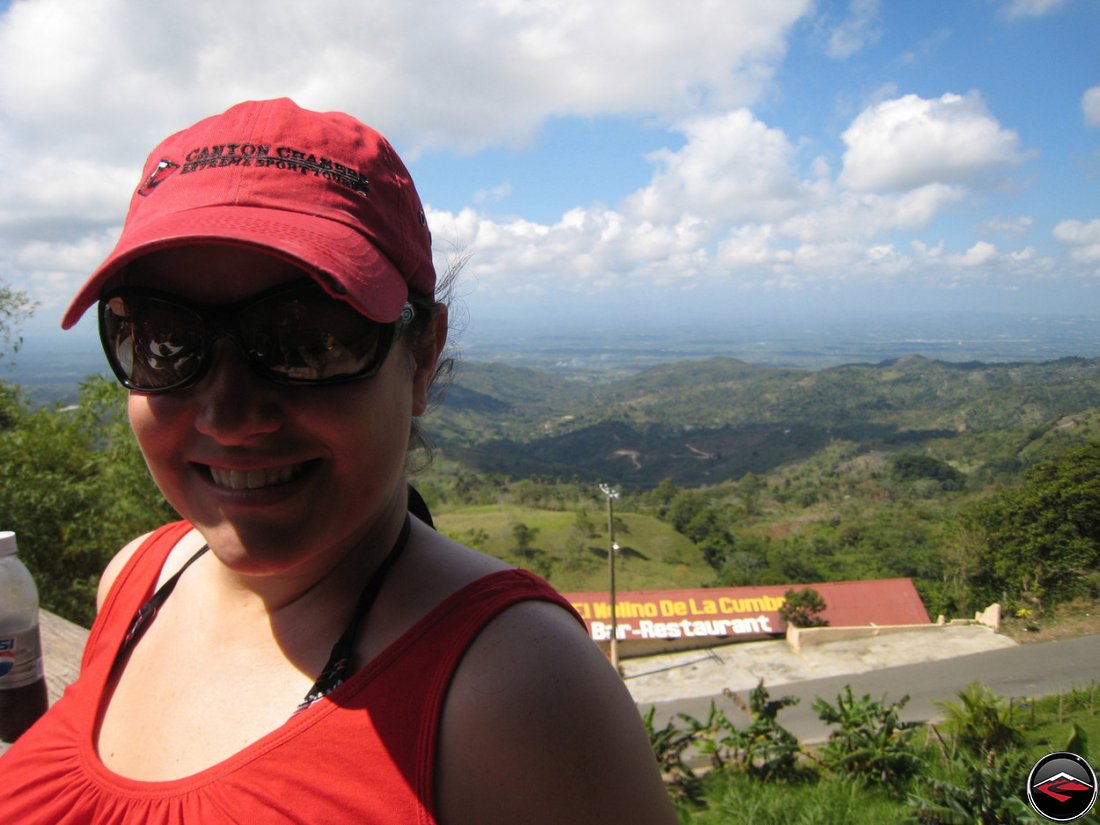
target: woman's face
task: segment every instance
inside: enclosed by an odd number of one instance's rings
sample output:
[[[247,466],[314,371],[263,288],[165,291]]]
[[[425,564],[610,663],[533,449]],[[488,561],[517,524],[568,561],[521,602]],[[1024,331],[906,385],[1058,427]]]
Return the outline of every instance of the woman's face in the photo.
[[[404,465],[412,416],[424,412],[428,385],[441,345],[414,348],[398,340],[375,376],[346,384],[323,386],[281,385],[254,374],[231,338],[217,339],[210,370],[196,385],[156,395],[131,393],[128,407],[131,424],[156,484],[176,510],[199,529],[222,562],[244,575],[270,575],[330,564],[373,535],[387,532],[404,512]],[[302,278],[304,273],[286,262],[252,250],[209,246],[166,250],[144,257],[128,269],[129,283],[152,286],[204,304],[236,302],[281,283]]]

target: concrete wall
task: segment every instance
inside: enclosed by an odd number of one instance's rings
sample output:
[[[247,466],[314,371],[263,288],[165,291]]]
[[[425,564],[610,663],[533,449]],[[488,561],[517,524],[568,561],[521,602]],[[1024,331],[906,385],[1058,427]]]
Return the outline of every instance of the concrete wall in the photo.
[[[974,620],[953,620],[947,623],[943,616],[939,616],[935,625],[921,624],[888,625],[882,626],[872,624],[868,625],[835,627],[829,626],[821,627],[799,628],[788,625],[786,635],[786,639],[791,649],[797,652],[805,647],[836,641],[878,637],[882,635],[902,633],[915,630],[926,630],[931,626],[938,626],[968,624],[980,624],[988,626],[995,630],[999,628],[1001,609],[998,604],[994,604],[976,613]]]

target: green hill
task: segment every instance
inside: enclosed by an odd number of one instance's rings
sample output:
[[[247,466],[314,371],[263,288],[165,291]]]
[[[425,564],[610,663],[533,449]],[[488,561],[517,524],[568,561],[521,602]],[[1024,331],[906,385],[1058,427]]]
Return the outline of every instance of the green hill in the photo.
[[[446,507],[436,514],[437,527],[449,535],[494,556],[538,572],[564,591],[606,590],[608,582],[606,515],[599,511],[556,511],[506,504]],[[649,515],[638,513],[623,513],[618,516],[616,539],[621,548],[616,559],[617,586],[623,590],[698,587],[710,582],[712,575],[701,562],[693,542],[670,526]],[[527,548],[518,548],[513,529],[520,523],[534,532]]]
[[[1100,443],[1100,359],[1069,358],[1047,363],[955,364],[912,357],[878,364],[857,364],[816,371],[751,365],[728,358],[682,361],[599,383],[528,369],[471,363],[461,366],[448,403],[424,419],[427,435],[438,445],[435,462],[414,476],[443,529],[461,541],[546,574],[562,590],[605,588],[609,538],[598,481],[614,484],[624,493],[616,508],[622,588],[791,583],[894,576],[912,576],[931,614],[966,615],[996,599],[1024,612],[1077,597],[1100,598],[1100,577],[1094,572],[1096,476],[1075,446]],[[0,465],[8,482],[0,487],[0,510],[38,578],[44,605],[77,621],[90,621],[96,580],[108,558],[129,539],[174,517],[151,483],[125,416],[125,391],[101,377],[83,384],[78,405],[65,409],[27,404],[17,388],[0,383]]]
[[[931,447],[977,472],[996,473],[1016,463],[1048,430],[1100,407],[1100,359],[1069,358],[1047,363],[946,363],[914,356],[878,364],[857,364],[816,371],[758,366],[727,358],[687,361],[651,368],[628,378],[593,385],[534,370],[475,363],[462,364],[448,400],[427,421],[429,433],[447,457],[476,470],[515,478],[542,475],[593,480],[613,478],[624,484],[647,488],[666,478],[683,485],[712,484],[752,473],[766,473],[809,457],[836,440],[856,442],[871,450]]]

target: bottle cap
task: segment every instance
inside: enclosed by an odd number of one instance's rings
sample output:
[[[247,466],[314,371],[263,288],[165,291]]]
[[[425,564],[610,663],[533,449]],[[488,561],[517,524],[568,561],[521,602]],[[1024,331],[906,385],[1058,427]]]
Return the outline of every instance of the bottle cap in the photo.
[[[10,555],[14,555],[17,551],[17,546],[15,533],[11,531],[0,531],[0,557],[4,557]]]

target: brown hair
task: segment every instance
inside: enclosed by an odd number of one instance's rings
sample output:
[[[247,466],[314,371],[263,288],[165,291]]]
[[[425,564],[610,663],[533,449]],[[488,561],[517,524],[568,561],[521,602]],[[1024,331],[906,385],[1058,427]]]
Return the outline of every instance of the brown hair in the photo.
[[[435,315],[442,307],[448,311],[448,343],[437,364],[429,385],[428,398],[428,411],[441,404],[452,382],[456,367],[457,355],[454,345],[456,337],[456,305],[454,293],[454,285],[460,272],[470,258],[470,253],[460,251],[450,258],[446,270],[437,282],[435,298],[410,291],[409,302],[415,308],[415,316],[405,333],[410,346],[414,347],[430,326]],[[413,417],[411,424],[408,466],[409,470],[421,470],[430,466],[434,457],[434,446],[426,435],[419,417]]]

